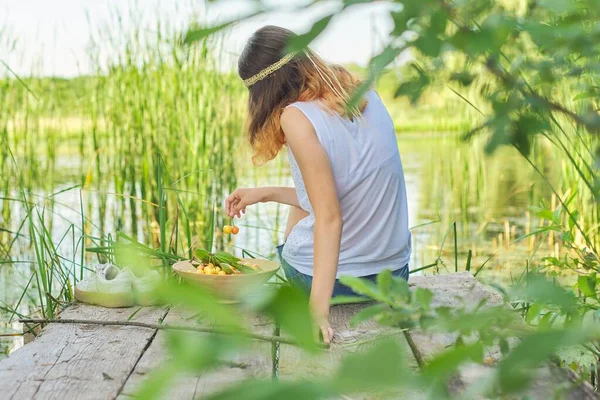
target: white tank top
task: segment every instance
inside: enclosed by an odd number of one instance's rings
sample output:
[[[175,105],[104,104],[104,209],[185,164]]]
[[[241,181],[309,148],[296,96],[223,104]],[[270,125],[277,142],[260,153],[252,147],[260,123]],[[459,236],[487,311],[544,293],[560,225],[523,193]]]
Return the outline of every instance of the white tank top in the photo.
[[[295,107],[304,113],[312,124],[319,140],[329,158],[342,212],[343,226],[337,275],[365,276],[378,273],[385,269],[396,270],[408,264],[411,253],[411,236],[408,226],[408,209],[404,175],[392,120],[384,105],[375,91],[366,94],[367,104],[361,118],[354,121],[324,110],[317,101],[292,103],[289,107]],[[298,222],[287,238],[282,255],[288,263],[303,274],[313,276],[314,244],[314,215],[298,165],[290,149],[288,148],[289,161],[299,203],[310,215]]]

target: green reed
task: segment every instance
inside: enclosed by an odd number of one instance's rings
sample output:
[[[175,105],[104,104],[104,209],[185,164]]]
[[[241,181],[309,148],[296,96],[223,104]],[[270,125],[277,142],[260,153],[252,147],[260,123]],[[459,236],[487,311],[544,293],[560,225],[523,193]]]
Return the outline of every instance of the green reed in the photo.
[[[89,61],[96,69],[97,75],[67,81],[49,78],[0,79],[0,131],[19,160],[25,186],[48,192],[68,174],[85,186],[86,190],[93,191],[99,200],[90,211],[103,232],[107,230],[107,221],[116,221],[117,228],[151,237],[151,232],[137,232],[138,224],[130,222],[142,218],[145,226],[163,226],[176,218],[177,200],[157,208],[151,205],[166,201],[164,196],[156,197],[166,189],[179,190],[179,199],[189,207],[193,235],[204,235],[201,227],[208,225],[213,205],[220,206],[220,199],[236,185],[236,170],[239,166],[236,149],[242,131],[245,91],[238,79],[230,73],[223,73],[218,61],[219,39],[211,39],[191,47],[180,44],[181,31],[158,22],[154,30],[138,28],[115,41],[120,32],[102,29],[92,35]],[[66,154],[78,157],[78,163],[70,172],[61,168],[60,177],[56,176],[57,154]],[[98,59],[99,47],[109,43],[114,55],[107,62]],[[162,180],[161,168],[168,170],[177,187],[159,187],[160,183],[172,184]],[[5,194],[12,189],[6,173],[0,181]],[[0,171],[10,167],[5,156],[0,158]],[[162,247],[166,238],[164,229],[159,238]],[[217,213],[216,224],[221,225],[221,213]]]
[[[93,128],[92,136],[82,140],[83,168],[92,172],[88,177],[88,186],[104,192],[128,193],[129,203],[121,196],[119,208],[129,213],[125,219],[135,221],[140,214],[147,226],[159,226],[158,242],[164,252],[168,243],[166,225],[174,223],[178,217],[178,203],[186,204],[191,224],[183,227],[189,242],[191,236],[199,235],[201,242],[205,240],[203,228],[209,223],[216,198],[220,198],[236,185],[236,170],[235,147],[242,128],[242,119],[244,91],[238,80],[229,73],[222,73],[214,53],[220,46],[218,39],[212,39],[191,47],[184,47],[179,43],[180,32],[169,30],[160,24],[149,34],[140,29],[132,31],[122,45],[115,44],[115,57],[106,65],[93,57],[95,50],[91,50],[90,60],[98,67],[98,77],[90,91],[87,117]],[[100,32],[93,39],[94,43],[105,43],[112,34]],[[100,222],[109,218],[108,210],[101,209]],[[165,195],[166,191],[177,192],[176,201],[170,196]],[[172,181],[165,180],[165,171],[169,171]],[[217,213],[217,224],[221,224],[221,214]],[[146,205],[138,204],[135,199],[144,200]],[[147,204],[159,204],[155,208]]]
[[[513,242],[520,235],[529,233],[542,222],[532,217],[527,210],[527,206],[545,204],[549,207],[556,207],[568,201],[567,212],[577,214],[577,242],[581,246],[597,250],[600,245],[600,204],[598,197],[600,189],[594,151],[599,145],[598,137],[590,134],[560,118],[551,118],[552,129],[537,136],[534,141],[531,154],[525,157],[513,148],[502,148],[491,155],[485,154],[486,136],[481,135],[467,144],[461,144],[459,135],[451,133],[437,134],[399,134],[401,153],[406,154],[418,147],[423,159],[430,152],[430,161],[424,164],[420,173],[421,181],[429,183],[421,188],[420,218],[440,221],[442,227],[458,222],[461,257],[467,259],[469,266],[477,260],[477,254],[486,263],[490,256],[503,253],[513,260],[525,260],[536,246],[534,238],[515,246]],[[473,127],[486,111],[481,105],[482,86],[486,82],[475,82],[467,89],[439,85],[425,92],[421,102],[413,107],[405,100],[390,107],[396,125],[401,130],[423,119],[429,119],[430,132],[441,128],[462,133]],[[539,255],[540,259],[548,255],[558,256],[562,249],[560,239],[551,234]],[[586,105],[575,100],[569,87],[561,86],[554,89],[571,109],[584,109]],[[388,103],[393,101],[387,88],[393,87],[394,76],[390,73],[382,79],[387,81],[382,92]],[[514,267],[509,259],[494,257],[498,266],[503,265],[505,270]],[[430,228],[433,243],[439,243],[443,231]],[[456,119],[466,122],[466,129],[455,123]],[[397,107],[401,113],[395,115]],[[437,147],[428,149],[433,144]]]
[[[230,73],[223,73],[215,55],[221,50],[219,40],[207,41],[191,47],[181,46],[179,30],[158,23],[155,29],[135,32],[111,44],[115,56],[105,63],[96,57],[93,43],[108,43],[119,32],[102,30],[93,35],[89,61],[96,67],[97,74],[68,80],[36,77],[34,69],[29,77],[16,77],[0,71],[0,196],[2,211],[0,230],[0,264],[13,266],[27,281],[20,296],[9,295],[2,298],[2,309],[18,316],[24,301],[33,307],[28,313],[51,317],[73,298],[73,283],[82,278],[90,257],[85,256],[84,247],[101,247],[111,243],[111,232],[126,233],[165,254],[187,254],[195,239],[210,248],[224,246],[225,237],[214,235],[214,227],[221,225],[220,199],[236,186],[238,165],[236,147],[242,130],[245,92],[240,82]],[[60,204],[52,195],[57,189],[74,183],[81,187],[76,204]],[[75,216],[72,221],[61,215],[66,208]]]

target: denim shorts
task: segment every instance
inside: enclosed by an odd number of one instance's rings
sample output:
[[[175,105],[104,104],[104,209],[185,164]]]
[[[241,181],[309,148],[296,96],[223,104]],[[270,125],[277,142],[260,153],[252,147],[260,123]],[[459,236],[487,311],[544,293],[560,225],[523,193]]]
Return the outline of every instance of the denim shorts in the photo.
[[[302,273],[298,271],[282,258],[283,245],[281,245],[276,248],[280,263],[288,282],[293,285],[299,287],[309,293],[311,289],[313,277]],[[340,283],[339,279],[336,279],[333,292],[333,296],[359,296],[352,289]],[[409,269],[408,264],[403,267],[392,272],[392,276],[400,277],[408,281],[409,273]],[[374,275],[362,276],[361,278],[375,282],[378,274],[372,274]]]

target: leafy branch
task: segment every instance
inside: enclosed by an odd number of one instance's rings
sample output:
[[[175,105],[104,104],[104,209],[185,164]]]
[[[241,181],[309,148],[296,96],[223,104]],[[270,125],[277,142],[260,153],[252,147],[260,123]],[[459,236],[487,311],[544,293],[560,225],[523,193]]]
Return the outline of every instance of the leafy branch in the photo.
[[[296,341],[292,339],[279,336],[266,335],[242,331],[238,330],[201,327],[183,325],[161,324],[152,324],[133,321],[123,321],[75,319],[45,319],[23,318],[18,321],[24,324],[40,324],[44,325],[51,324],[74,324],[89,325],[112,326],[127,326],[138,327],[157,330],[184,331],[203,333],[207,333],[219,335],[226,335],[241,336],[257,340],[294,345],[299,345]],[[329,346],[323,345],[326,349]]]

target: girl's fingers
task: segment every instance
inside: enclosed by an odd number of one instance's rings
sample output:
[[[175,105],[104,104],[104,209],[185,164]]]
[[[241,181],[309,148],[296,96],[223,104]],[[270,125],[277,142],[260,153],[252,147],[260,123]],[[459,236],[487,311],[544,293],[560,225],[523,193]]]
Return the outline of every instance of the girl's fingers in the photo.
[[[334,332],[332,328],[328,326],[324,326],[322,327],[321,328],[321,332],[324,344],[330,344],[333,338]]]
[[[238,216],[239,218],[239,211],[244,203],[242,199],[238,198],[232,203],[230,214],[230,217],[233,218],[234,216]]]
[[[226,198],[226,208],[228,215],[231,211],[231,206],[235,199],[236,199],[235,192],[234,192]]]
[[[245,210],[245,209],[247,205],[245,201],[241,200],[239,200],[233,205],[232,210],[232,214],[236,216],[238,217],[236,218],[241,218],[242,214],[241,210]]]
[[[246,211],[246,208],[248,205],[247,201],[244,201],[235,191],[229,196],[227,197],[225,202],[227,215],[231,218],[238,217],[236,218],[241,218]]]
[[[229,217],[233,218],[233,217],[235,213],[235,208],[237,204],[238,204],[240,200],[236,198],[230,203],[228,210],[227,211]]]

